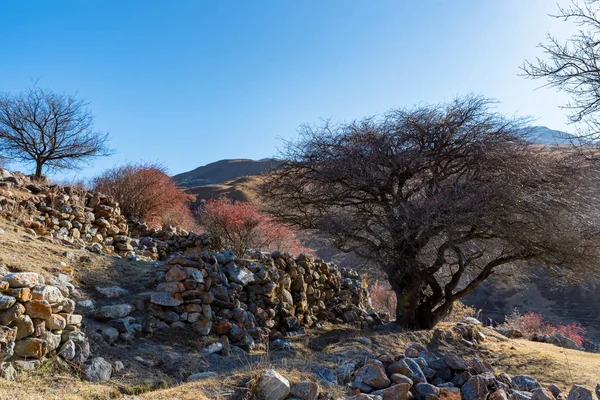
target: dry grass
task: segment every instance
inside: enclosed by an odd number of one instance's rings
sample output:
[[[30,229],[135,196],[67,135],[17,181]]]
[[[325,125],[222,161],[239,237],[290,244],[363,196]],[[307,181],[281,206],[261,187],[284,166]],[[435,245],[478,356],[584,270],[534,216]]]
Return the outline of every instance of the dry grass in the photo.
[[[117,257],[96,255],[85,250],[70,249],[64,246],[50,243],[42,237],[35,237],[24,232],[23,228],[10,222],[0,220],[0,227],[6,232],[0,236],[0,265],[4,265],[12,272],[26,271],[39,273],[47,278],[60,272],[72,275],[75,286],[81,289],[91,289],[97,285],[107,286],[112,285],[117,285],[127,288],[137,287],[151,276],[153,263],[141,261],[128,261]],[[76,257],[72,258],[65,256],[67,252],[71,253]],[[67,263],[67,268],[60,267],[61,262]]]

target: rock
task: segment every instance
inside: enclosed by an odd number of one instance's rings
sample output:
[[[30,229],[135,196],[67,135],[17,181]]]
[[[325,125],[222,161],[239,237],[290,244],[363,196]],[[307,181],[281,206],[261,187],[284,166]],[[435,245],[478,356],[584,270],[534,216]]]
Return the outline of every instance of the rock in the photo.
[[[468,366],[464,360],[460,357],[455,354],[451,353],[451,354],[446,355],[443,359],[447,366],[452,369],[456,371],[464,371],[468,369]]]
[[[9,308],[15,304],[16,300],[16,298],[11,296],[1,295],[0,296],[0,310],[4,310]]]
[[[47,344],[44,340],[37,338],[27,338],[16,342],[14,348],[14,353],[20,357],[27,358],[41,359],[47,352],[48,350]]]
[[[154,304],[161,305],[159,306],[174,307],[183,304],[183,299],[181,293],[171,292],[153,292],[150,301]]]
[[[481,325],[481,323],[478,319],[471,317],[466,317],[460,322],[467,325]]]
[[[0,362],[0,378],[5,379],[3,380],[11,381],[15,379],[17,375],[17,372],[10,362]]]
[[[463,400],[485,400],[489,394],[487,386],[486,381],[482,376],[476,375],[470,378],[461,388],[461,392]]]
[[[270,344],[270,350],[275,351],[288,351],[292,350],[292,347],[290,343],[282,339],[274,339]]]
[[[25,303],[25,313],[32,318],[34,318],[46,320],[50,318],[52,314],[52,308],[49,302],[45,300],[32,300],[32,301]]]
[[[391,375],[390,378],[392,381],[393,382],[397,384],[402,383],[406,383],[410,385],[411,386],[413,386],[413,380],[408,377],[404,375],[397,373],[395,373]]]
[[[358,369],[355,373],[355,381],[365,384],[373,388],[378,389],[382,389],[386,388],[390,386],[391,382],[390,380],[381,366],[374,364],[368,364]]]
[[[553,384],[549,386],[548,389],[555,398],[557,398],[562,392],[562,391],[557,385]],[[599,398],[600,400],[600,396],[598,396]]]
[[[291,395],[299,399],[304,400],[317,400],[319,396],[320,389],[317,383],[306,381],[302,381],[297,384],[293,387],[291,391]]]
[[[596,387],[595,389],[596,397],[600,400],[600,382]]]
[[[34,324],[30,317],[26,315],[21,315],[14,320],[13,323],[17,330],[16,336],[16,340],[20,340],[27,337],[31,335],[35,332]]]
[[[31,289],[31,297],[35,300],[44,300],[51,304],[60,303],[64,301],[64,297],[60,289],[55,286],[47,285],[38,285]]]
[[[82,300],[77,302],[76,305],[76,309],[80,311],[81,312],[86,312],[94,309],[96,307],[95,306],[92,300],[86,299],[87,300]]]
[[[503,389],[498,389],[496,390],[490,394],[489,399],[490,400],[508,400],[508,397],[505,390]]]
[[[75,343],[70,339],[69,338],[60,348],[58,354],[65,359],[65,360],[70,361],[74,358],[76,354],[76,350]]]
[[[1,279],[8,282],[11,288],[18,288],[25,287],[32,288],[38,285],[44,285],[45,281],[42,276],[36,273],[30,272],[20,272],[16,273],[11,273],[6,275]]]
[[[212,371],[208,371],[210,372],[205,372],[197,373],[190,375],[187,379],[187,381],[198,381],[207,379],[218,376],[217,375],[217,373]]]
[[[83,367],[83,380],[90,382],[97,382],[106,381],[110,380],[112,373],[113,367],[109,362],[99,356],[88,361]]]
[[[418,383],[415,387],[417,392],[424,398],[426,398],[430,395],[434,396],[439,397],[440,393],[440,389],[437,387],[428,383]]]
[[[118,304],[116,305],[110,305],[101,307],[92,311],[92,316],[96,319],[101,321],[105,321],[117,319],[126,317],[135,310],[135,306],[128,304]]]
[[[537,388],[541,387],[538,381],[530,376],[526,375],[519,375],[512,378],[512,384],[516,390],[529,392]]]
[[[441,400],[461,400],[462,398],[461,391],[459,388],[453,387],[440,387],[440,391],[439,398]]]
[[[555,396],[547,389],[543,388],[538,388],[531,391],[532,395],[532,400],[555,400]]]
[[[49,318],[45,319],[45,321],[46,329],[53,330],[61,330],[65,328],[67,324],[66,319],[61,316],[57,314],[52,314]]]
[[[411,379],[416,383],[427,383],[426,377],[417,362],[410,358],[406,358],[400,360],[395,363],[391,364],[387,369],[388,374],[392,374],[397,373],[407,376]]]
[[[107,298],[116,298],[128,295],[129,293],[130,292],[118,286],[110,286],[108,287],[96,287],[96,290],[100,293]]]
[[[117,329],[113,327],[103,327],[100,332],[103,338],[106,342],[110,344],[115,343],[118,339],[120,334],[118,330],[119,329]]]
[[[376,396],[381,396],[381,399],[386,400],[409,400],[410,385],[406,383],[401,383],[389,387],[385,389],[375,392],[373,394],[377,393]]]
[[[523,391],[513,390],[509,397],[510,400],[532,400],[532,396],[534,396],[529,392]]]
[[[570,400],[593,400],[591,391],[579,385],[573,385],[573,386],[569,392],[567,399]]]
[[[207,355],[220,352],[223,348],[223,344],[220,342],[215,342],[205,347],[202,351],[203,355]]]
[[[276,371],[272,369],[270,369],[263,372],[260,377],[257,386],[258,391],[264,400],[284,400],[290,393],[290,384],[288,380]]]

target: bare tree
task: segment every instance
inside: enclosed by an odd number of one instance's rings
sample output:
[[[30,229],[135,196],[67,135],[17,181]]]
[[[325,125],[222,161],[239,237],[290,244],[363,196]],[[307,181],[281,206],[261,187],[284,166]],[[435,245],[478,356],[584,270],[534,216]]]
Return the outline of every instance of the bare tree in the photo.
[[[533,62],[526,61],[522,69],[527,77],[534,79],[545,79],[548,86],[555,87],[569,94],[572,100],[563,107],[570,111],[570,120],[575,123],[583,122],[579,127],[580,138],[586,142],[599,139],[600,125],[596,118],[600,109],[600,0],[587,0],[577,1],[573,0],[568,7],[559,7],[558,13],[552,17],[574,22],[579,28],[578,33],[573,36],[563,43],[549,33],[547,42],[539,45],[545,54],[546,60],[539,57]]]
[[[0,151],[14,160],[35,163],[35,176],[41,177],[44,167],[63,169],[75,168],[83,161],[110,154],[110,149],[106,146],[109,135],[93,130],[93,116],[87,107],[88,103],[84,100],[71,95],[53,93],[34,85],[23,92],[15,95],[5,93],[0,95]]]
[[[352,251],[377,265],[386,276],[397,296],[397,323],[410,328],[430,328],[451,311],[453,303],[469,293],[492,275],[512,265],[526,266],[536,260],[567,271],[589,273],[596,267],[597,210],[600,203],[589,180],[598,178],[595,167],[577,152],[546,152],[523,138],[523,121],[507,119],[491,110],[489,100],[475,96],[467,96],[442,105],[391,111],[381,118],[369,118],[348,123],[302,128],[299,141],[287,143],[283,166],[266,177],[261,189],[270,211],[287,223],[327,233],[340,251]]]

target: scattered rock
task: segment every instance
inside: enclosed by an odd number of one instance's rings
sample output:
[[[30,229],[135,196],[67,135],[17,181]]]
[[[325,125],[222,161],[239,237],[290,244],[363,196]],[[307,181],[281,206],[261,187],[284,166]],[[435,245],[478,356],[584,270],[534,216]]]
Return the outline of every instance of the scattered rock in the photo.
[[[276,371],[272,369],[270,369],[263,372],[260,377],[257,386],[258,391],[264,400],[284,400],[290,393],[290,385],[289,381]]]
[[[97,382],[106,381],[110,380],[112,374],[113,368],[111,364],[103,358],[97,357],[88,361],[83,367],[83,380],[90,382]]]

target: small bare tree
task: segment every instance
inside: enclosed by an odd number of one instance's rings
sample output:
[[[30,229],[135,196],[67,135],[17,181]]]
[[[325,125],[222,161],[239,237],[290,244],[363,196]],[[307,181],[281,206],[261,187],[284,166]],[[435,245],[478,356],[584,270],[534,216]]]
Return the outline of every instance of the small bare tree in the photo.
[[[452,310],[453,303],[468,294],[492,275],[511,265],[527,266],[534,260],[575,272],[591,273],[596,266],[597,209],[600,204],[590,180],[598,178],[596,167],[577,152],[555,152],[543,151],[523,138],[523,121],[508,120],[490,109],[490,100],[469,95],[444,105],[395,110],[380,118],[368,118],[350,123],[302,128],[299,141],[287,143],[283,168],[272,172],[262,185],[263,198],[272,212],[285,222],[308,229],[317,229],[328,234],[340,251],[353,251],[378,266],[388,279],[397,296],[397,323],[408,328],[431,328]]]
[[[579,135],[584,143],[599,139],[600,129],[600,124],[596,118],[600,109],[600,0],[583,0],[579,1],[571,1],[569,7],[559,7],[557,14],[551,16],[575,23],[579,28],[579,32],[563,43],[549,33],[547,42],[539,45],[545,54],[546,59],[538,58],[534,62],[527,61],[522,68],[526,77],[546,80],[548,86],[555,87],[569,94],[573,100],[563,107],[570,111],[570,120],[575,123],[579,123]]]
[[[0,95],[0,151],[14,160],[35,163],[35,176],[41,177],[44,167],[63,169],[75,168],[82,162],[92,158],[109,155],[112,151],[106,146],[109,135],[93,130],[93,117],[87,106],[86,101],[67,94],[57,94],[41,88],[34,86],[21,93],[14,95],[6,93]]]

